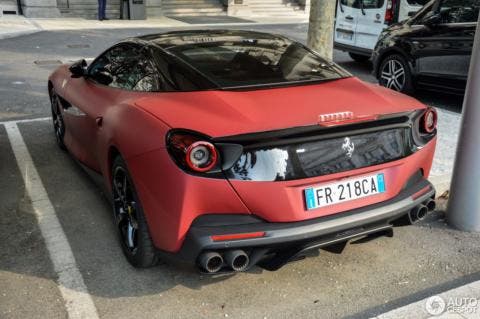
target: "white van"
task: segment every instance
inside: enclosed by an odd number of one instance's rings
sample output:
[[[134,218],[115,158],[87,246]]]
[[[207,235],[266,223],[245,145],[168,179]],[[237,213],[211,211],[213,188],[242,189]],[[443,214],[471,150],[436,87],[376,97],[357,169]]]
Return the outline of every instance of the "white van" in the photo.
[[[379,36],[383,29],[392,24],[406,19],[414,14],[431,0],[338,0],[337,8],[334,40],[336,49],[348,52],[352,59],[359,62],[363,62],[369,59],[377,41]]]

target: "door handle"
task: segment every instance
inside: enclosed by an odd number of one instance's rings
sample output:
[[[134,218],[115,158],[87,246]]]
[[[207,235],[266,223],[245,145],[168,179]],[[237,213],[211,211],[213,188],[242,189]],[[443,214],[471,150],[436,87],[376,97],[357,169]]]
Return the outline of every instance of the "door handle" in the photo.
[[[353,17],[349,15],[350,16],[346,16],[345,19],[349,20],[353,20],[354,18]]]
[[[98,127],[101,127],[103,124],[103,117],[97,117],[95,120],[96,123]]]

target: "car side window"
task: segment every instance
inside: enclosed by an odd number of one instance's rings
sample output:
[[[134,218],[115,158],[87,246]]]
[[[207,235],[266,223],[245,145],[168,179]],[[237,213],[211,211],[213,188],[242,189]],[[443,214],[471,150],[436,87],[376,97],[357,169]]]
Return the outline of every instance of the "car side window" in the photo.
[[[157,91],[159,86],[158,83],[157,72],[154,66],[142,48],[130,45],[118,45],[105,53],[94,62],[89,70],[89,76],[95,81],[101,84],[107,85],[111,87],[137,91]]]
[[[159,89],[158,72],[155,67],[148,55],[144,52],[136,52],[135,56],[137,57],[136,62],[132,64],[129,76],[129,82],[132,90],[139,91],[144,91],[149,92],[154,91],[158,91]]]
[[[376,9],[381,8],[384,6],[385,0],[363,0],[363,5],[364,9]]]
[[[480,0],[443,0],[438,10],[441,16],[441,24],[462,23],[473,23],[478,21],[479,10],[480,6]]]
[[[360,4],[362,0],[340,0],[342,5],[344,5],[348,7],[359,8],[360,8]]]

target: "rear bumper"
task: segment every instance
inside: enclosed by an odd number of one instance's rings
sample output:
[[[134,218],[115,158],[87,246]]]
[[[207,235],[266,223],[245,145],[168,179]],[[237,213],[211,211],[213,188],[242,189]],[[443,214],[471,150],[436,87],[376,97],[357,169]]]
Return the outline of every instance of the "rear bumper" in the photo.
[[[188,263],[195,264],[200,254],[206,251],[215,251],[220,252],[234,248],[243,249],[250,254],[250,267],[259,262],[266,256],[273,253],[282,256],[273,262],[267,263],[265,268],[273,270],[279,268],[284,264],[307,250],[324,247],[358,237],[381,231],[389,230],[407,217],[410,210],[426,202],[435,196],[435,189],[425,178],[405,189],[393,199],[365,207],[324,217],[299,222],[281,223],[270,223],[251,216],[239,215],[205,215],[198,218],[192,225],[180,251],[171,256]],[[264,233],[263,237],[236,240],[214,241],[211,236],[218,235],[254,233]]]

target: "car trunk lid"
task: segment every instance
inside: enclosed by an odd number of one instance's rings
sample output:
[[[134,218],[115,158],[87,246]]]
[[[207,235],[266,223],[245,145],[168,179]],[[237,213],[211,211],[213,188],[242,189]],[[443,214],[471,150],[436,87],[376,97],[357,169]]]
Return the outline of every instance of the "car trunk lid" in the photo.
[[[322,83],[306,85],[244,91],[212,91],[153,93],[136,100],[135,104],[158,118],[173,128],[184,128],[200,132],[213,137],[219,137],[275,130],[294,127],[318,125],[320,115],[342,112],[349,112],[356,118],[366,117],[377,114],[387,114],[408,111],[425,107],[420,103],[412,98],[378,86],[364,83],[354,77]]]

